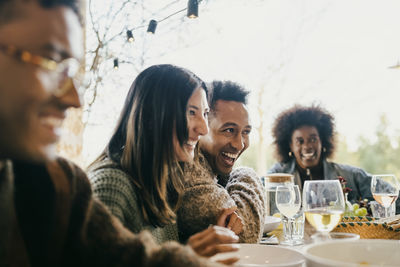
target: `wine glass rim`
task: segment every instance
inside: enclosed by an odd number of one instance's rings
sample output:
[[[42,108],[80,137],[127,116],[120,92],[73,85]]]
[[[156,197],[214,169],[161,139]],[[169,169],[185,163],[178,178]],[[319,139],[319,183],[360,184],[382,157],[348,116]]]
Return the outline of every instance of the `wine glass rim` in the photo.
[[[281,188],[290,187],[299,187],[299,186],[295,184],[291,184],[290,183],[286,184],[279,185],[275,188],[283,187]]]
[[[333,183],[339,182],[339,180],[335,180],[331,179],[333,180],[306,180],[305,183],[319,183],[324,182],[322,183],[335,182]]]

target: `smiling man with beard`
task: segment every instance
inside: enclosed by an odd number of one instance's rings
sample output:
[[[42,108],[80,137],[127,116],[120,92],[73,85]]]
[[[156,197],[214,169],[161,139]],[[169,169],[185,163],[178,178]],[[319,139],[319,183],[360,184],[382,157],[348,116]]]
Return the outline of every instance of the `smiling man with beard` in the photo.
[[[214,81],[211,87],[209,99],[210,110],[209,119],[209,133],[201,138],[199,144],[199,149],[195,163],[185,166],[185,192],[182,205],[178,212],[178,226],[182,240],[214,223],[225,208],[237,207],[225,225],[239,235],[240,242],[254,243],[260,240],[264,223],[264,191],[259,178],[253,170],[247,167],[233,168],[235,163],[240,156],[249,146],[249,136],[252,128],[246,106],[248,93],[244,88],[234,82],[226,81]]]
[[[0,266],[14,267],[79,266],[219,266],[219,264],[196,255],[191,248],[171,242],[162,246],[157,245],[148,232],[133,234],[123,227],[116,217],[112,216],[105,206],[92,196],[89,180],[81,169],[67,160],[59,158],[54,154],[60,128],[68,108],[81,106],[77,90],[79,83],[77,72],[83,53],[82,31],[79,18],[79,0],[0,0],[0,219]]]

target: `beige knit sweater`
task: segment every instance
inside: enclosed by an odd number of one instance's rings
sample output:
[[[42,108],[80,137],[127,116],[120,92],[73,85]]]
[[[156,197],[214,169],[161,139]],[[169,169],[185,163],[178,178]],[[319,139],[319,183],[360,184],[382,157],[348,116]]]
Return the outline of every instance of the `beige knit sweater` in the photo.
[[[265,212],[265,194],[260,180],[255,171],[250,168],[244,167],[237,168],[232,171],[226,181],[217,180],[217,176],[213,172],[205,157],[200,152],[195,163],[185,164],[185,190],[182,203],[177,213],[178,230],[180,235],[180,240],[185,240],[190,236],[205,229],[211,224],[215,224],[223,209],[237,206],[237,212],[244,222],[243,232],[239,234],[240,242],[251,243],[256,243],[260,241],[264,224]]]

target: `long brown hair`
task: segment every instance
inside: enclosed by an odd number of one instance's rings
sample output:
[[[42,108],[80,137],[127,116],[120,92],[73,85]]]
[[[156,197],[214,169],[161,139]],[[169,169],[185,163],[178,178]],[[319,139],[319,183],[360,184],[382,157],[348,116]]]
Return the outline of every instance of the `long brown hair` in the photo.
[[[173,137],[175,133],[181,147],[188,138],[186,111],[188,101],[194,91],[198,88],[206,88],[204,82],[188,70],[171,65],[166,64],[152,66],[140,73],[133,83],[129,91],[116,128],[104,151],[95,162],[100,161],[107,157],[118,163],[125,172],[129,173],[132,178],[132,183],[135,187],[145,221],[155,226],[162,226],[175,221],[175,214],[183,187],[182,180],[183,174],[174,150]]]

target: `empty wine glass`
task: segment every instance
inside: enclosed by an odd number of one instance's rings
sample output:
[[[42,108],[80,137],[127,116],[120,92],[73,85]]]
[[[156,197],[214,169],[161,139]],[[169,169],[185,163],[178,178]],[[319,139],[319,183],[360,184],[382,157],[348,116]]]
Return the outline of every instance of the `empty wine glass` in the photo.
[[[385,208],[385,218],[389,217],[388,216],[388,212],[389,208],[393,202],[395,202],[398,197],[399,191],[399,186],[400,188],[399,182],[395,176],[390,174],[384,175],[373,175],[371,181],[371,192],[375,200],[381,205]]]
[[[319,232],[311,237],[315,240],[323,240],[330,239],[329,233],[340,221],[343,215],[345,207],[345,203],[342,189],[339,180],[316,180],[314,181],[305,181],[303,191],[303,206],[307,221]]]
[[[300,209],[301,204],[301,200],[300,193],[298,185],[288,184],[285,185],[277,186],[275,199],[276,201],[276,205],[280,213],[288,218],[288,225],[287,230],[290,232],[284,236],[288,236],[288,238],[281,242],[281,244],[294,245],[301,241],[293,239],[294,216],[297,214]]]

